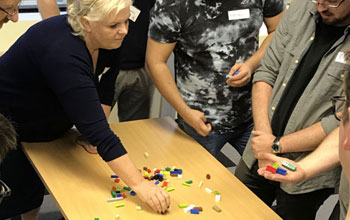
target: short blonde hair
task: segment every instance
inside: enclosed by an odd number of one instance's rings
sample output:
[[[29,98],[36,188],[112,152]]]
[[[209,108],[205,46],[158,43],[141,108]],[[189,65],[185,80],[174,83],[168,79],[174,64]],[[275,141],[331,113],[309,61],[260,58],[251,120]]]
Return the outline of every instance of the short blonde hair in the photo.
[[[107,17],[114,9],[117,9],[116,13],[123,9],[131,6],[132,2],[131,0],[74,0],[73,3],[68,6],[68,22],[71,26],[74,32],[73,34],[77,36],[84,37],[84,32],[83,27],[80,21],[81,18],[84,17],[90,21],[100,21]]]

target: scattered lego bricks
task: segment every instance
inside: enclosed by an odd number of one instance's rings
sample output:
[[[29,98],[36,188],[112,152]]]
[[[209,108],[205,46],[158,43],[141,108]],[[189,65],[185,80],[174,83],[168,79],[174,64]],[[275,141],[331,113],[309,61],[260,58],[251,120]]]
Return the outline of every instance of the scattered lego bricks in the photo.
[[[146,159],[150,156],[148,152],[146,152],[145,151],[144,156]]]
[[[183,169],[177,169],[174,165],[172,168],[168,167],[164,169],[155,168],[151,169],[143,166],[144,178],[150,180],[156,180],[155,184],[160,186],[168,192],[174,191],[176,189],[173,187],[168,187],[170,180],[167,179],[168,176],[182,178]],[[111,192],[113,198],[107,199],[107,202],[110,202],[122,200],[126,198],[125,193],[122,193],[122,190],[129,191],[129,194],[133,196],[137,194],[129,187],[125,185],[122,189],[119,185],[118,187],[113,186]],[[201,207],[197,207],[194,205],[189,205],[185,203],[178,204],[178,208],[183,208],[185,213],[198,214],[204,209]],[[221,201],[221,195],[216,189],[214,192],[216,202]],[[190,187],[193,182],[192,180],[188,180],[184,182],[183,181],[182,185]],[[111,175],[111,178],[114,178],[114,183],[118,183],[121,181],[117,175]],[[220,208],[214,205],[213,209],[218,212],[222,212]],[[126,205],[122,204],[116,204],[115,206],[117,209]],[[208,188],[204,188],[208,193],[212,193],[214,191]],[[141,206],[136,206],[136,210],[138,211],[142,210]],[[201,188],[203,184],[203,181],[200,181],[198,187]],[[211,179],[210,174],[206,174],[206,179]],[[119,219],[120,215],[116,215],[116,219]],[[153,170],[153,176],[151,175]],[[143,171],[139,170],[141,173]],[[162,182],[162,185],[159,183]]]
[[[283,161],[282,164],[282,166],[287,168],[288,169],[292,171],[295,171],[296,170],[296,166],[286,161]]]

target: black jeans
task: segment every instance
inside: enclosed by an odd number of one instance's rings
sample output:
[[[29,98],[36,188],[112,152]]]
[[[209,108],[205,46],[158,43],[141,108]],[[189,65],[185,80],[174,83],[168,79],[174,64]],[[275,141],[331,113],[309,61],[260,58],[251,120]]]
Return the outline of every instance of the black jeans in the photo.
[[[236,169],[235,176],[242,182],[263,201],[270,207],[276,198],[277,205],[274,208],[274,210],[279,216],[285,220],[314,220],[317,212],[319,208],[328,197],[334,193],[334,188],[327,188],[307,193],[299,194],[289,194],[285,192],[280,188],[280,184],[278,182],[270,181],[261,176],[257,174],[258,165],[257,161],[253,166],[251,170],[246,166],[245,162],[241,159]]]

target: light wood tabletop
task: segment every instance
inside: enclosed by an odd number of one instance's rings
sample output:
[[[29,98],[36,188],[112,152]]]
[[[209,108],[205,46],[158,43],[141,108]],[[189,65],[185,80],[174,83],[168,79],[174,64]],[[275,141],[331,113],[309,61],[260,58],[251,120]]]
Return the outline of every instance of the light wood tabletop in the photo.
[[[169,177],[169,187],[175,187],[174,191],[169,192],[171,199],[171,205],[168,213],[164,215],[157,214],[135,196],[127,194],[127,198],[121,201],[107,202],[106,200],[111,197],[111,190],[113,186],[126,186],[121,182],[116,184],[110,176],[112,172],[106,163],[97,155],[89,154],[81,147],[75,144],[74,139],[72,135],[47,143],[23,143],[24,150],[40,176],[49,192],[53,196],[66,220],[92,220],[96,218],[103,220],[114,220],[118,213],[121,220],[128,219],[146,220],[155,219],[188,219],[251,220],[260,219],[272,220],[281,218],[277,215],[238,180],[231,172],[222,165],[196,142],[180,130],[171,118],[160,118],[118,123],[110,125],[114,132],[119,136],[136,166],[142,170],[144,166],[151,169],[156,168],[176,167],[183,169],[183,178]],[[187,213],[177,206],[181,203],[192,204],[203,207],[203,211],[198,215]],[[208,193],[205,188],[218,191],[221,195],[221,201],[216,203],[214,193]],[[181,184],[188,180],[194,181],[190,187]],[[215,204],[223,211],[219,213],[212,209]],[[141,211],[136,211],[136,206],[143,206]],[[116,208],[115,205],[123,203],[124,207]],[[144,155],[145,151],[150,155],[147,159]],[[202,187],[198,187],[200,181],[204,181]],[[207,174],[211,175],[211,179],[206,179]]]

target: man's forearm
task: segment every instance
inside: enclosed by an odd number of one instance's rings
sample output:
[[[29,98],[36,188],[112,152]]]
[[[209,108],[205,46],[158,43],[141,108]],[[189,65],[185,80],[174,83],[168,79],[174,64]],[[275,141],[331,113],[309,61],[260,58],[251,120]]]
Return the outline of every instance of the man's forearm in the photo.
[[[313,151],[324,139],[327,135],[322,127],[321,122],[318,122],[318,123],[298,131],[282,137],[280,140],[281,148],[282,153],[292,152],[296,152]]]
[[[257,82],[253,84],[252,95],[252,107],[253,115],[255,130],[262,131],[269,133],[272,133],[270,122],[268,116],[268,108],[271,94],[272,88],[270,85],[264,82]]]
[[[339,128],[337,128],[331,132],[314,151],[302,160],[297,163],[305,170],[306,174],[306,179],[332,169],[340,164],[339,159],[338,149],[339,139]]]
[[[184,116],[189,109],[189,108],[182,98],[169,69],[166,64],[167,63],[160,63],[156,64],[147,64],[146,67],[155,85],[161,94],[169,103],[180,115]]]

